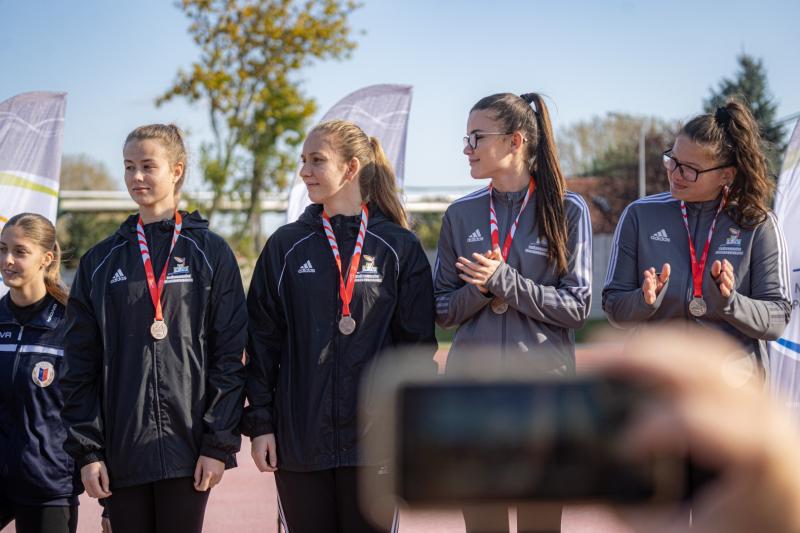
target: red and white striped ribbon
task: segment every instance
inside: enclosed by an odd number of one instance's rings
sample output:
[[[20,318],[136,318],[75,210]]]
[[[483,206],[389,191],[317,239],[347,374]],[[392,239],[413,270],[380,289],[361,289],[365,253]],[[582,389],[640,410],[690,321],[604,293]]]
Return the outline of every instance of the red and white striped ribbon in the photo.
[[[348,270],[347,281],[343,280],[341,258],[336,240],[328,214],[323,211],[322,216],[323,227],[330,246],[334,256],[339,273],[340,293],[340,297],[342,301],[342,316],[350,316],[350,310],[349,306],[353,295],[356,275],[360,262],[361,253],[365,237],[368,220],[368,206],[364,203],[361,207],[361,220],[357,240],[353,252]]]
[[[711,241],[719,214],[723,210],[726,205],[729,191],[728,187],[724,187],[723,192],[723,197],[718,208],[709,230],[707,238],[701,258],[698,262],[696,255],[696,251],[691,234],[688,222],[688,215],[685,203],[682,199],[680,202],[680,206],[683,222],[687,233],[689,245],[693,285],[693,296],[696,298],[702,298],[702,278],[705,268],[708,256]]]
[[[138,241],[148,284],[148,287],[155,310],[155,319],[158,321],[163,321],[163,314],[161,302],[161,296],[165,282],[170,257],[174,248],[181,230],[182,224],[182,216],[177,210],[175,213],[175,226],[172,241],[166,261],[161,273],[158,283],[156,283],[151,258],[144,231],[141,216],[139,216],[137,223],[137,231]]]
[[[504,261],[506,261],[509,254],[511,245],[517,228],[519,219],[535,189],[535,182],[532,176],[529,183],[528,190],[524,199],[520,210],[510,229],[508,234],[505,239],[501,252]],[[492,246],[492,250],[496,249],[499,245],[499,229],[495,210],[493,205],[492,192],[493,187],[490,183],[489,190],[490,214],[490,230]]]

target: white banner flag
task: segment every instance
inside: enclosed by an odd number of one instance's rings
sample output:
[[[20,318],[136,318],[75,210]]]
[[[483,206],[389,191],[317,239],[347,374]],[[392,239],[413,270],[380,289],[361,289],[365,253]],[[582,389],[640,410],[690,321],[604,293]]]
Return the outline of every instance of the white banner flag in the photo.
[[[367,135],[378,138],[396,174],[399,186],[403,186],[404,166],[408,121],[413,87],[405,85],[380,84],[366,87],[349,94],[337,103],[323,116],[322,120],[343,119],[352,121],[364,130]],[[305,185],[297,174],[290,190],[287,211],[287,222],[295,222],[310,202]]]
[[[800,413],[800,312],[797,305],[800,300],[800,121],[798,121],[786,151],[779,179],[775,204],[775,210],[787,240],[790,269],[790,287],[793,311],[791,320],[782,337],[774,342],[770,342],[770,378],[774,392],[785,400],[789,407]]]
[[[0,228],[14,215],[24,212],[41,214],[55,223],[58,200],[64,117],[67,93],[32,92],[18,95],[0,103]],[[0,293],[5,293],[5,287],[0,284]]]

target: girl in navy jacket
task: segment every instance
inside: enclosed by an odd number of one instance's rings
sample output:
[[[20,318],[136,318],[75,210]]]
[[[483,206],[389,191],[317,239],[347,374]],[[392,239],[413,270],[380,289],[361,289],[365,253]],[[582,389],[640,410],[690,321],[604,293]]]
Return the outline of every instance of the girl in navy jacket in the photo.
[[[0,530],[14,519],[18,533],[74,533],[77,525],[78,494],[82,491],[73,460],[62,450],[66,434],[60,418],[60,412],[63,402],[60,384],[63,368],[66,290],[60,279],[60,249],[56,240],[55,229],[49,220],[39,214],[23,213],[10,218],[0,234],[0,265],[3,282],[10,290],[0,301]]]

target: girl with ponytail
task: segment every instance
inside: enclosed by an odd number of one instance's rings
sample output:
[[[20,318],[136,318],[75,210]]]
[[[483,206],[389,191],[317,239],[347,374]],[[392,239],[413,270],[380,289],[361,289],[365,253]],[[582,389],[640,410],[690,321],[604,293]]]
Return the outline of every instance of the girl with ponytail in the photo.
[[[713,113],[698,115],[681,128],[672,147],[663,154],[663,161],[670,184],[670,191],[636,201],[626,208],[617,226],[603,297],[603,306],[610,322],[626,329],[646,321],[680,320],[698,323],[724,331],[740,343],[742,363],[752,376],[766,376],[766,341],[779,339],[790,318],[791,305],[787,248],[780,225],[768,207],[773,187],[768,172],[758,125],[747,107],[732,98]]]
[[[77,529],[78,495],[82,490],[75,463],[63,450],[66,433],[59,416],[63,403],[61,387],[64,349],[66,289],[60,279],[60,250],[53,225],[46,217],[31,213],[21,213],[8,220],[0,234],[0,263],[2,279],[9,291],[0,301],[0,450],[0,486],[9,490],[0,490],[0,530],[15,519],[16,531],[23,533],[71,533]]]
[[[284,225],[270,237],[256,265],[248,296],[249,317],[247,399],[242,431],[252,437],[252,457],[261,472],[275,472],[282,522],[290,532],[375,532],[360,515],[356,499],[356,479],[359,469],[373,469],[359,457],[360,436],[356,424],[356,397],[363,367],[383,349],[402,345],[430,345],[431,358],[435,351],[434,321],[431,270],[419,241],[409,230],[392,169],[377,139],[369,137],[353,122],[335,120],[319,124],[310,133],[303,146],[301,174],[312,202],[297,222]]]
[[[461,354],[470,346],[486,345],[502,359],[511,354],[551,373],[572,374],[575,370],[574,332],[588,317],[591,295],[591,229],[588,207],[580,196],[568,191],[559,163],[548,111],[541,95],[500,93],[483,98],[474,105],[469,114],[463,152],[468,157],[472,178],[491,182],[485,187],[452,203],[444,215],[439,242],[434,281],[437,323],[446,328],[456,328],[447,366],[464,364]],[[509,528],[506,507],[464,510],[468,531],[500,531]],[[518,512],[519,532],[531,525],[560,530],[560,508],[548,515],[534,514],[521,507]]]

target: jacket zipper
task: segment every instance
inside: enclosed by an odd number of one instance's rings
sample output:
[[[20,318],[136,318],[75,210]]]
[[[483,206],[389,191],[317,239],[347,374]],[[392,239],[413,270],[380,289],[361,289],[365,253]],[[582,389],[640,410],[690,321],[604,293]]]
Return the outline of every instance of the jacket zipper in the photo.
[[[154,382],[154,392],[156,407],[156,425],[158,433],[158,443],[159,457],[162,469],[162,473],[166,475],[166,467],[163,450],[163,436],[162,419],[160,405],[160,397],[159,390],[157,365],[156,354],[156,341],[154,340],[152,344],[152,359]]]
[[[335,344],[333,365],[332,406],[332,415],[333,429],[335,437],[335,460],[337,468],[341,464],[340,457],[340,433],[338,423],[338,364],[340,344],[340,336],[336,320],[334,320],[334,344]],[[338,290],[334,294],[334,317],[340,317],[340,310]],[[340,233],[341,221],[337,219],[335,229],[335,234]],[[344,263],[341,268],[345,268]]]
[[[501,358],[504,359],[506,355],[507,333],[507,316],[510,309],[502,314],[502,325],[501,348]],[[513,209],[514,207],[511,193],[506,193],[506,198],[508,206],[508,216],[506,222],[506,230],[502,238],[507,234],[511,227],[513,215]],[[501,240],[500,244],[502,247],[503,243]],[[510,250],[509,248],[509,258],[510,256]]]
[[[691,320],[695,320],[695,317],[690,314],[688,310],[688,305],[694,296],[694,278],[691,269],[691,263],[692,259],[690,256],[689,283],[688,299],[685,303],[684,313],[687,318]],[[702,249],[698,250],[697,245],[698,242],[697,237],[700,230],[702,219],[702,205],[698,210],[696,225],[693,237],[693,242],[696,254],[699,251],[702,255]],[[695,258],[699,261],[699,256]],[[701,288],[702,286],[702,277],[701,279]],[[688,214],[688,207],[687,209],[687,216]],[[691,250],[689,252],[691,256]]]
[[[21,341],[23,333],[25,326],[21,324],[17,339],[17,344],[15,353],[15,357],[12,369],[11,380],[11,386],[13,387],[18,369],[20,357],[20,351],[22,346]]]

